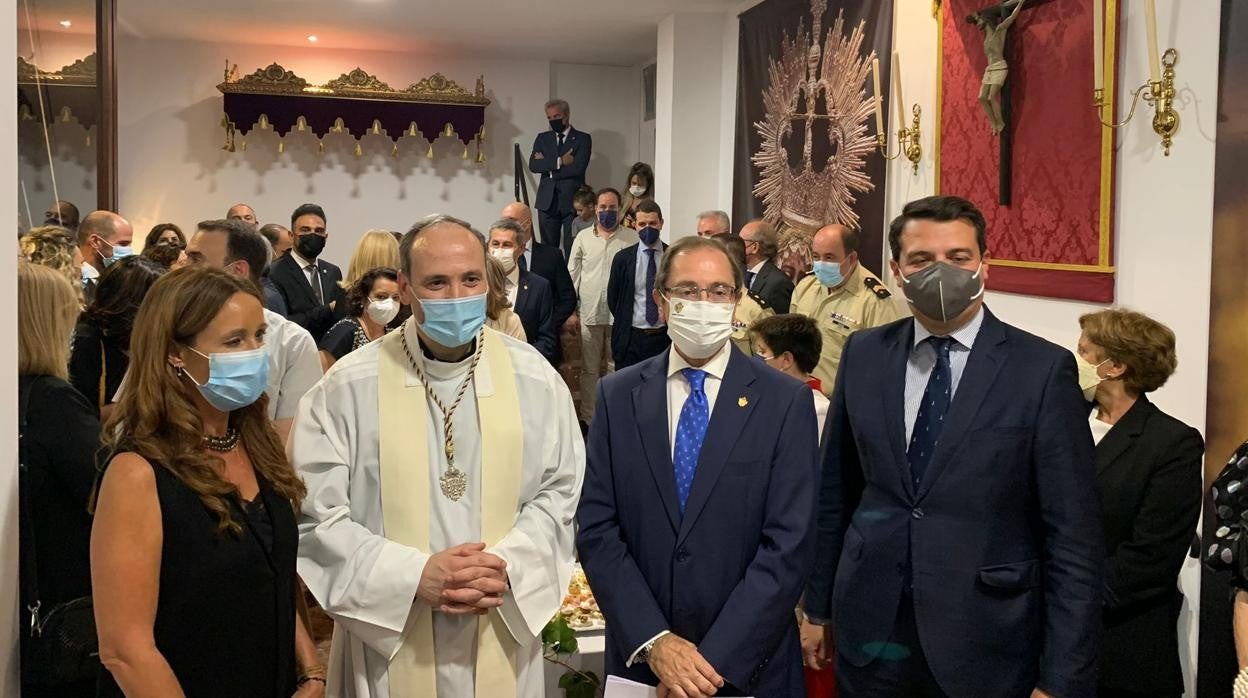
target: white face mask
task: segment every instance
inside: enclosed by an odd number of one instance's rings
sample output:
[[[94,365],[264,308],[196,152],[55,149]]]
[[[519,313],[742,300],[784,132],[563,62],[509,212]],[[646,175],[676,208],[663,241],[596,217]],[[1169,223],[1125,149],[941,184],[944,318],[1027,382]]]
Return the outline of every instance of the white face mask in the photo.
[[[1077,364],[1079,385],[1085,399],[1090,402],[1094,400],[1097,387],[1106,379],[1099,376],[1098,371],[1099,367],[1110,360],[1107,359],[1097,364],[1092,364],[1077,352],[1075,352],[1076,364]]]
[[[732,324],[735,308],[735,303],[715,303],[707,301],[692,301],[677,299],[668,299],[668,333],[676,348],[687,357],[695,360],[709,358],[721,349],[732,333]]]
[[[629,189],[629,193],[635,197],[640,197],[645,193],[646,189],[640,186],[631,186]]]
[[[379,325],[386,326],[398,315],[400,305],[397,299],[391,297],[380,300],[372,300],[367,307],[366,311],[370,320]]]
[[[504,248],[490,248],[490,254],[498,260],[502,265],[505,273],[510,273],[516,267],[516,260],[512,249]]]

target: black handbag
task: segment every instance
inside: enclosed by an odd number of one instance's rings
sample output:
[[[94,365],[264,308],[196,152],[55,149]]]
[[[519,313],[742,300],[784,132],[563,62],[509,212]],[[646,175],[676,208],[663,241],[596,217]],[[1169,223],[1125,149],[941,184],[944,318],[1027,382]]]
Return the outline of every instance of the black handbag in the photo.
[[[94,681],[100,668],[98,643],[91,596],[85,596],[44,608],[39,595],[37,558],[31,514],[32,501],[29,495],[29,469],[21,452],[22,435],[26,429],[27,405],[35,381],[30,381],[22,392],[19,404],[19,508],[22,561],[20,575],[24,607],[30,619],[22,643],[22,661],[23,683],[46,686],[55,686],[84,681]]]

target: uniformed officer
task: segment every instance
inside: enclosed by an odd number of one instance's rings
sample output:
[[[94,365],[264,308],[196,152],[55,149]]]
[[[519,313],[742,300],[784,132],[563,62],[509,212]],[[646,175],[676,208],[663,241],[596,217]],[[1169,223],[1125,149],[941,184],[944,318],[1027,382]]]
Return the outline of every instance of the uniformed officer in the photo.
[[[833,224],[821,228],[814,236],[812,247],[814,256],[813,271],[801,279],[794,290],[791,311],[813,318],[819,327],[823,338],[823,348],[814,374],[820,381],[820,389],[826,395],[831,396],[844,342],[853,331],[885,324],[901,317],[900,311],[883,282],[859,263],[861,234],[842,225]]]
[[[734,314],[731,341],[748,356],[753,356],[756,352],[749,328],[755,320],[775,315],[775,312],[763,298],[749,289],[748,285],[742,288]],[[745,268],[746,259],[745,242],[741,237],[726,233],[712,236],[726,247],[729,257]]]

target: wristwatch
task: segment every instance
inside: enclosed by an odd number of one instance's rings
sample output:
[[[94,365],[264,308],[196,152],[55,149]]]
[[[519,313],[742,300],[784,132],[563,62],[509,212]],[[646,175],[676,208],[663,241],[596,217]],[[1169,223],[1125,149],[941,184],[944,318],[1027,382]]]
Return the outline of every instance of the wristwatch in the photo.
[[[634,664],[648,664],[651,653],[656,643],[663,636],[660,636],[655,638],[641,648],[638,652],[634,659]]]

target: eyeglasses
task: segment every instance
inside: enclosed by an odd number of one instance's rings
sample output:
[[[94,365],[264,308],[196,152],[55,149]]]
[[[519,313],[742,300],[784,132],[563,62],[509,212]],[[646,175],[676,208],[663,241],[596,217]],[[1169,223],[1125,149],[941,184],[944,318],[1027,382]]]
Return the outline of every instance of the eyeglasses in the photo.
[[[665,292],[669,297],[686,301],[697,301],[701,299],[704,293],[708,301],[715,303],[729,303],[735,300],[738,292],[735,287],[725,284],[716,284],[704,289],[694,285],[684,285],[665,288]]]
[[[769,361],[777,358],[773,355],[769,356],[761,352],[756,352],[755,355],[757,358],[763,361]]]

